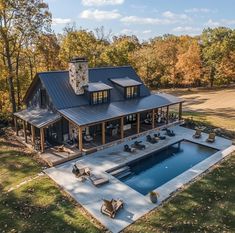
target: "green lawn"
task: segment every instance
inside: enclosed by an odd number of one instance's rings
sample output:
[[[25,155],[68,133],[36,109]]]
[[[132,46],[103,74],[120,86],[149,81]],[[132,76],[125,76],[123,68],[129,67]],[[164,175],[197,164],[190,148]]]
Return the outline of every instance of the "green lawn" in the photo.
[[[156,233],[169,232],[185,233],[194,232],[211,232],[215,233],[228,232],[235,232],[235,183],[234,179],[235,175],[235,152],[231,157],[221,164],[217,168],[200,180],[194,183],[167,202],[160,207],[154,210],[140,219],[134,224],[129,227],[125,230],[126,233],[143,232],[148,233],[152,232]]]
[[[31,181],[12,191],[7,193],[8,188],[15,186],[28,178],[36,175],[42,170],[41,165],[36,162],[35,161],[30,154],[24,153],[18,143],[9,142],[2,138],[0,138],[0,212],[0,232],[27,232],[31,233],[42,232],[90,232],[100,232],[100,230],[96,227],[97,223],[93,224],[94,221],[85,213],[83,209],[61,192],[54,182],[45,175]]]

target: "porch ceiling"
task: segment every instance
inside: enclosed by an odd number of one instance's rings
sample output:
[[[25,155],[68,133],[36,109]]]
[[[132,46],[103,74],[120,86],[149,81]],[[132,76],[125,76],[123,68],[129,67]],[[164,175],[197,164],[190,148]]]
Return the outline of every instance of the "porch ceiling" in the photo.
[[[14,115],[27,122],[33,125],[38,128],[41,128],[46,126],[60,119],[62,119],[61,118],[60,114],[51,112],[46,109],[34,108],[36,109],[26,109],[19,112],[14,113]]]
[[[108,104],[96,105],[91,106],[89,105],[72,108],[65,109],[59,110],[61,114],[72,121],[77,125],[82,126],[104,121],[115,118],[135,113],[145,111],[178,103],[182,102],[182,100],[176,97],[166,94],[161,93],[157,94],[154,94],[141,98],[123,101],[117,102],[113,102]]]

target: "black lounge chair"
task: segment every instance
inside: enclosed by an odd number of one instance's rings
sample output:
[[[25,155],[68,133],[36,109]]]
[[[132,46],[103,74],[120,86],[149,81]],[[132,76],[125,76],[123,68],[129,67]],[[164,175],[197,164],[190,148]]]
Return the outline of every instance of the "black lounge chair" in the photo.
[[[175,132],[174,134],[173,130],[166,129],[166,134],[171,137],[175,136]]]
[[[144,144],[140,144],[143,142],[142,141],[135,141],[133,145],[131,146],[137,149],[141,149],[140,150],[147,148],[146,147]]]
[[[153,144],[157,143],[158,141],[155,137],[151,137],[151,135],[147,135],[146,137],[147,141]]]
[[[135,152],[136,148],[130,147],[130,146],[126,144],[125,146],[124,144],[124,151],[126,152],[130,152],[131,153]]]
[[[154,136],[156,139],[165,140],[166,138],[166,136],[164,136],[160,135],[159,131],[158,133],[154,134]]]

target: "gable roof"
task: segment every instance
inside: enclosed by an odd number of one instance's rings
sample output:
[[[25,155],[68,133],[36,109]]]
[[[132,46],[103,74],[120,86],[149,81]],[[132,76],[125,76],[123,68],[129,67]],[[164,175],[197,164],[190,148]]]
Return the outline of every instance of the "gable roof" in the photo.
[[[51,72],[43,72],[37,74],[36,79],[40,79],[56,109],[64,109],[69,108],[76,107],[89,104],[89,101],[85,95],[76,95],[73,90],[69,82],[69,71],[53,71]],[[125,100],[123,95],[118,88],[115,87],[111,79],[128,77],[138,82],[143,83],[134,70],[131,66],[124,66],[120,67],[113,67],[91,68],[89,70],[89,82],[93,83],[101,81],[103,83],[113,88],[111,92],[111,96],[110,98],[111,102],[120,101]],[[140,97],[142,97],[150,95],[150,90],[144,85],[140,85]],[[30,93],[33,88],[31,86],[24,99],[26,100],[30,94]],[[33,83],[37,82],[34,79]]]

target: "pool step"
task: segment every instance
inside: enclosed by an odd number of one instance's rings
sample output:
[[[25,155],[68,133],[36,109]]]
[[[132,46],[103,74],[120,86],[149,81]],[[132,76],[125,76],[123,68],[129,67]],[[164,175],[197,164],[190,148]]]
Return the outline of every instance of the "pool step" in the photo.
[[[110,173],[111,175],[116,177],[117,176],[123,174],[121,173],[125,173],[131,170],[130,169],[128,166],[124,166],[126,167],[122,167],[116,170],[111,171]]]
[[[121,173],[121,174],[114,176],[118,179],[121,179],[132,174],[132,172],[130,171],[126,171],[125,173]]]

